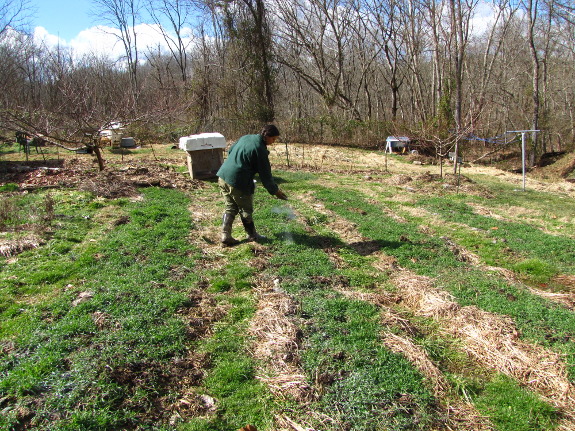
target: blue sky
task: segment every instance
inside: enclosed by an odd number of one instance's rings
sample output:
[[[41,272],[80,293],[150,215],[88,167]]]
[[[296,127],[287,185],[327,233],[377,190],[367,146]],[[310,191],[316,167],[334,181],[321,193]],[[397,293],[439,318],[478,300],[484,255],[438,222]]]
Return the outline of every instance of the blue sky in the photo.
[[[96,25],[95,18],[89,15],[91,7],[91,0],[31,0],[31,4],[36,10],[32,22],[32,28],[40,26],[45,28],[52,35],[58,36],[68,42],[74,38],[82,31]]]
[[[36,41],[50,47],[63,47],[71,49],[74,54],[79,57],[85,54],[94,53],[114,59],[122,57],[125,53],[121,44],[118,40],[118,30],[107,26],[90,12],[95,8],[91,0],[29,0],[31,6],[34,10],[34,15],[30,21],[30,29]],[[157,28],[146,24],[140,24],[135,28],[138,34],[139,48],[143,50],[150,46],[165,45]]]
[[[116,58],[122,55],[122,48],[114,34],[117,30],[106,27],[97,28],[97,24],[103,24],[90,12],[94,7],[91,0],[29,0],[34,12],[31,22],[31,28],[36,40],[40,41],[49,46],[58,46],[71,48],[75,54],[80,55],[90,52],[95,52]],[[141,24],[137,28],[139,39],[139,47],[155,46],[157,48],[158,43],[163,45],[163,40],[159,35],[158,30],[145,24]],[[484,30],[493,16],[493,11],[486,0],[480,0],[475,22],[476,29]]]

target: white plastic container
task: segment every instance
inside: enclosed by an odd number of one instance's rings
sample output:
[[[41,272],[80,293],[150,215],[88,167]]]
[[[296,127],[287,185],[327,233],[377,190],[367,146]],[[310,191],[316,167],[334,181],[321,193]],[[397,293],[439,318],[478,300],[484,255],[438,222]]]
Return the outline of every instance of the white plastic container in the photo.
[[[226,146],[226,141],[224,136],[218,133],[202,133],[185,137],[181,137],[179,141],[179,148],[187,152],[187,160],[189,173],[192,179],[198,179],[211,178],[215,177],[223,162],[223,153]]]
[[[191,151],[206,150],[226,147],[226,142],[224,136],[219,133],[203,133],[201,134],[193,135],[185,137],[181,137],[179,141],[179,148],[186,151]]]

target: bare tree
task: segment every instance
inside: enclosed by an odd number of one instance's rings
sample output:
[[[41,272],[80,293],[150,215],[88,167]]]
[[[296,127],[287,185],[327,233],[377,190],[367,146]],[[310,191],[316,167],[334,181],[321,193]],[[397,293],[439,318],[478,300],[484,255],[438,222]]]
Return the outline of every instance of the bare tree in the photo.
[[[491,27],[487,29],[483,37],[479,39],[476,45],[478,49],[477,54],[481,52],[481,56],[477,55],[482,61],[475,66],[468,63],[467,68],[473,68],[479,72],[479,80],[476,74],[470,76],[467,80],[473,80],[473,85],[469,89],[475,89],[475,99],[476,105],[471,107],[473,111],[478,112],[482,111],[487,99],[487,93],[499,79],[494,77],[495,69],[501,66],[499,62],[502,48],[509,31],[512,20],[517,10],[517,6],[514,6],[510,0],[499,0],[491,4],[493,13]]]
[[[399,107],[400,90],[405,78],[406,68],[404,67],[406,51],[405,40],[406,29],[407,23],[404,17],[403,5],[398,1],[392,0],[388,2],[383,2],[376,0],[370,0],[365,3],[366,12],[367,26],[374,41],[378,45],[377,55],[382,54],[387,73],[384,74],[384,78],[391,92],[391,117],[392,121],[396,121]]]
[[[540,112],[540,94],[541,62],[536,39],[536,26],[540,12],[539,5],[539,0],[526,0],[524,3],[525,11],[527,15],[528,23],[528,31],[527,36],[531,56],[532,68],[532,119],[531,126],[533,130],[538,130],[539,126]],[[537,133],[533,133],[532,141],[534,150],[531,154],[530,160],[530,164],[533,165],[535,161],[535,153],[538,146],[538,140]]]
[[[344,85],[351,71],[347,69],[350,43],[353,39],[354,27],[358,22],[356,12],[338,0],[276,0],[274,9],[277,14],[275,32],[282,56],[277,60],[297,74],[316,92],[320,95],[328,111],[332,111],[337,106],[357,119],[361,119],[361,115],[354,102],[354,97]]]
[[[139,22],[139,17],[141,9],[141,5],[140,0],[92,0],[98,11],[99,17],[121,33],[115,34],[124,47],[125,58],[131,81],[132,93],[136,98],[138,90],[138,70],[139,56],[136,26]]]
[[[188,0],[149,0],[147,7],[149,15],[153,20],[157,27],[179,69],[182,82],[185,83],[188,79],[188,51],[190,43],[190,35],[189,31],[191,23],[190,22],[191,6]]]
[[[126,52],[121,61],[87,57],[80,60],[65,49],[38,45],[28,34],[12,30],[17,21],[5,12],[0,41],[0,119],[3,130],[23,129],[48,136],[61,143],[77,143],[85,133],[95,133],[111,121],[137,122],[145,133],[169,134],[166,130],[194,131],[221,129],[232,135],[272,119],[290,126],[291,132],[303,140],[353,142],[369,139],[370,132],[406,133],[437,144],[430,149],[443,155],[470,132],[487,138],[528,125],[546,130],[533,148],[534,152],[546,150],[548,143],[558,142],[564,150],[575,147],[575,104],[573,96],[575,56],[573,6],[569,0],[492,0],[492,25],[481,35],[470,28],[478,0],[450,0],[442,3],[419,0],[152,0],[93,0],[101,17],[113,28]],[[160,32],[157,48],[143,53],[138,45],[137,25],[146,20],[156,24]],[[22,3],[6,0],[3,7]],[[484,153],[489,154],[492,150],[486,140]]]
[[[243,89],[245,104],[240,110],[262,122],[269,122],[275,119],[274,95],[275,89],[271,32],[270,31],[269,13],[265,0],[225,0],[220,3],[211,3],[211,9],[216,17],[220,17],[221,21],[220,31],[224,39],[228,65],[233,67],[238,75],[242,76]]]
[[[407,0],[401,9],[406,29],[404,35],[406,54],[406,62],[409,72],[406,85],[407,99],[410,103],[410,119],[419,122],[426,122],[430,116],[434,114],[438,102],[433,99],[440,91],[437,84],[442,82],[441,78],[435,69],[429,73],[429,51],[433,54],[432,67],[440,65],[440,60],[439,48],[441,44],[437,38],[434,48],[433,43],[435,39],[429,33],[438,34],[438,23],[433,18],[432,9],[426,8],[436,3],[416,0]]]
[[[464,60],[469,39],[470,25],[469,25],[472,12],[474,8],[477,4],[476,0],[465,2],[461,0],[449,0],[450,20],[451,33],[450,33],[452,44],[451,58],[453,63],[453,79],[455,87],[455,104],[454,117],[456,130],[455,131],[456,140],[454,150],[455,154],[453,160],[454,174],[457,174],[459,155],[460,135],[463,128],[462,121],[463,76]]]
[[[0,36],[2,36],[8,29],[19,30],[25,25],[30,17],[31,12],[32,12],[29,0],[0,0]]]
[[[450,38],[445,34],[450,32],[445,29],[446,23],[444,17],[447,13],[446,10],[448,3],[444,2],[429,2],[421,1],[415,11],[411,10],[410,15],[420,13],[425,17],[430,47],[432,53],[431,86],[431,105],[432,113],[438,120],[447,122],[451,120],[451,107],[449,103],[451,98],[448,76],[449,67],[446,60],[449,56],[450,42]],[[419,110],[426,110],[422,105]]]

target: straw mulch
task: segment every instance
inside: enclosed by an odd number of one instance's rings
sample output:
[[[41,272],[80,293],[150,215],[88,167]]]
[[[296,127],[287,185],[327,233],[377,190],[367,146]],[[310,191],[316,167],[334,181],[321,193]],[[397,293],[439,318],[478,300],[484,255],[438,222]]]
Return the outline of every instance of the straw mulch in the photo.
[[[441,322],[443,331],[464,341],[463,347],[468,354],[487,366],[516,379],[526,387],[538,393],[550,403],[560,410],[564,417],[559,429],[575,429],[575,389],[569,380],[563,359],[559,354],[547,350],[539,346],[527,343],[519,339],[518,331],[510,318],[483,311],[473,306],[463,307],[456,303],[451,295],[434,287],[431,279],[402,271],[394,280],[402,299],[401,303],[417,314],[433,318]]]
[[[45,242],[44,240],[34,235],[26,237],[12,240],[4,240],[0,241],[0,255],[5,257],[9,257],[14,256],[23,252],[24,251],[33,249],[37,248]]]
[[[571,292],[552,292],[545,290],[529,287],[529,291],[535,295],[539,296],[548,300],[562,305],[570,309],[575,309],[575,293]],[[490,266],[482,266],[485,270],[496,272],[505,278],[509,283],[518,283],[520,282],[513,272],[513,271],[503,268]],[[568,288],[575,289],[575,276],[564,275],[560,275],[555,277],[553,281],[567,287]]]
[[[297,199],[310,205],[313,209],[321,214],[328,216],[327,227],[338,234],[343,242],[350,244],[366,241],[368,239],[359,233],[355,224],[339,217],[329,210],[320,202],[318,202],[312,192],[308,192],[298,196]]]
[[[566,287],[573,292],[575,292],[575,275],[559,275],[555,277],[553,281],[554,281]]]
[[[539,289],[531,288],[529,290],[534,294],[542,297],[549,300],[560,304],[572,310],[575,310],[575,293],[561,293],[551,292]]]
[[[251,354],[265,365],[258,372],[257,378],[266,384],[275,396],[282,399],[294,400],[304,407],[308,417],[319,423],[333,423],[334,419],[306,407],[309,403],[317,398],[317,390],[309,384],[304,372],[300,367],[299,346],[301,335],[295,316],[299,306],[293,299],[282,290],[280,280],[268,280],[261,278],[256,281],[255,291],[258,298],[257,312],[250,322],[249,332],[255,339]],[[297,423],[285,415],[276,415],[276,431],[315,431],[313,428]]]
[[[442,423],[446,430],[471,431],[490,431],[494,429],[488,419],[480,414],[471,403],[463,400],[449,399],[449,394],[453,391],[442,373],[429,357],[425,349],[419,346],[407,337],[394,334],[385,330],[382,335],[382,340],[385,346],[394,352],[404,356],[417,368],[427,381],[438,401],[438,410],[437,415],[442,418]],[[395,303],[397,299],[394,295],[385,292],[373,293],[364,293],[340,290],[345,296],[375,304],[382,309],[382,326],[398,328],[402,332],[413,335],[417,332],[409,320],[402,317],[392,309],[385,305]]]
[[[431,383],[435,397],[440,397],[446,394],[449,385],[441,372],[429,358],[425,350],[409,339],[386,331],[383,335],[383,344],[392,351],[400,354],[406,357],[425,377]]]
[[[301,335],[300,331],[294,320],[297,305],[289,296],[282,292],[279,286],[279,280],[270,283],[263,280],[258,280],[256,290],[258,297],[258,304],[256,313],[250,324],[249,333],[256,338],[253,349],[253,356],[266,364],[266,369],[260,371],[259,379],[266,383],[274,394],[282,399],[288,397],[304,403],[311,400],[313,396],[313,391],[299,365],[299,339]]]

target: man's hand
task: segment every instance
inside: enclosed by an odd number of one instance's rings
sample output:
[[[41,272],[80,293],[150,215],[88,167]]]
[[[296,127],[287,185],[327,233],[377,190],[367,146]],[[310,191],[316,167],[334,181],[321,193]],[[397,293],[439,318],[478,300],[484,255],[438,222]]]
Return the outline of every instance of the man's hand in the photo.
[[[275,195],[278,199],[284,200],[288,200],[287,195],[281,190],[279,188]]]

